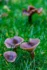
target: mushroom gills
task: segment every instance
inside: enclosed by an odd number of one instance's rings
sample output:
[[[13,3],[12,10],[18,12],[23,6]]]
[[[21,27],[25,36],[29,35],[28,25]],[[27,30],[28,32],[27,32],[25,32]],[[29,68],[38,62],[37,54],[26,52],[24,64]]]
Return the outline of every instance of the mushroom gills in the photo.
[[[14,56],[12,55],[7,55],[7,59],[12,60],[13,60]]]
[[[32,48],[35,44],[35,43],[28,42],[28,46],[29,44]]]

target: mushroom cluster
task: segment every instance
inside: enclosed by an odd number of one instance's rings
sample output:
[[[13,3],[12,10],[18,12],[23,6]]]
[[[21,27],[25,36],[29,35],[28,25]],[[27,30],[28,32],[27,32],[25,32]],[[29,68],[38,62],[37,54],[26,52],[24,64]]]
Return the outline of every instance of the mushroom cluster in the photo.
[[[7,48],[18,48],[16,47],[20,46],[20,48],[26,50],[30,52],[32,58],[34,58],[34,49],[39,45],[40,41],[39,39],[34,39],[30,38],[28,42],[24,42],[24,39],[23,38],[18,36],[14,36],[13,38],[7,38],[4,43],[5,44]],[[7,61],[10,62],[14,62],[17,57],[17,53],[13,51],[6,51],[8,52],[4,52],[4,56]]]
[[[30,52],[32,58],[34,58],[34,52],[35,48],[39,45],[40,41],[40,39],[36,38],[34,39],[30,38],[28,42],[24,42],[24,39],[23,38],[18,36],[14,36],[13,38],[7,38],[4,43],[5,44],[7,48],[13,48],[13,49],[18,47],[19,45],[20,47],[20,48],[28,51],[29,52]],[[30,6],[29,5],[28,10],[24,9],[23,12],[25,14],[28,16],[28,21],[31,22],[32,15],[35,13],[40,14],[42,12],[42,8],[38,9],[34,8],[36,7]],[[17,57],[17,53],[13,51],[6,51],[8,52],[4,52],[4,56],[7,61],[10,62],[14,62]],[[1,15],[0,14],[0,18],[1,16],[4,17],[9,16],[5,13]],[[3,8],[6,9],[7,8],[8,9],[6,6]]]
[[[24,39],[18,36],[14,36],[13,38],[7,38],[4,43],[5,44],[7,48],[17,48],[24,40]],[[4,55],[5,59],[9,62],[14,62],[17,57],[17,56],[16,52],[10,51],[8,51],[4,53]]]
[[[39,14],[42,12],[42,8],[38,9],[36,9],[36,8],[32,6],[28,6],[28,7],[27,11],[26,9],[23,10],[23,14],[27,15],[28,16],[28,20],[30,23],[32,19],[32,15],[36,13]]]

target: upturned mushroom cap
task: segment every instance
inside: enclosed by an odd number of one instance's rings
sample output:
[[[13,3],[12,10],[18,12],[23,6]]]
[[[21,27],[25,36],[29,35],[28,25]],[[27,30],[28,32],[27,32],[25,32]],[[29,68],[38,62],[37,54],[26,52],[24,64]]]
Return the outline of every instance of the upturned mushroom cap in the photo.
[[[37,10],[37,13],[40,14],[42,12],[43,8],[41,8]]]
[[[28,5],[28,11],[30,11],[37,8],[35,8],[35,7],[30,5],[29,7]]]
[[[25,42],[20,45],[21,48],[25,50],[30,51],[34,50],[38,45],[40,42],[40,40],[38,39],[29,39],[29,42]]]
[[[23,14],[24,14],[28,16],[30,15],[28,10],[23,10]]]
[[[5,44],[7,48],[17,48],[17,46],[18,46],[24,41],[23,38],[16,36],[13,38],[7,38],[4,43]]]
[[[8,62],[14,62],[17,56],[18,55],[14,52],[12,51],[8,51],[3,54],[5,58]]]
[[[28,9],[26,10],[27,9],[23,10],[23,13],[28,16],[33,15],[35,13],[41,14],[40,13],[42,12],[42,8],[38,9],[36,9],[36,8],[32,6],[28,6]]]
[[[18,36],[14,36],[13,40],[14,39],[15,40],[14,43],[17,41],[16,46],[20,45],[24,40],[23,38]]]

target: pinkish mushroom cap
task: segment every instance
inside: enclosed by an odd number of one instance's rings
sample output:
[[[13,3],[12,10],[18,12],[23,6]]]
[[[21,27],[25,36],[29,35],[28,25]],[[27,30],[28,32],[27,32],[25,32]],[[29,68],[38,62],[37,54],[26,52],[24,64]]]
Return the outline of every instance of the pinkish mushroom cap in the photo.
[[[27,10],[23,10],[23,14],[24,14],[28,16],[30,15],[28,11]]]
[[[31,6],[28,6],[28,10],[24,9],[26,10],[23,10],[23,14],[28,15],[26,16],[34,15],[32,14],[36,13],[40,14],[42,12],[42,8],[38,9],[38,11],[35,7]]]
[[[24,41],[23,38],[16,36],[13,38],[7,38],[4,43],[5,43],[6,47],[9,48],[17,48],[17,46],[18,46]]]
[[[40,42],[40,40],[38,39],[29,39],[29,42],[25,42],[20,45],[21,48],[25,50],[31,51],[35,49],[38,45]]]
[[[41,9],[38,9],[37,13],[40,14],[42,12],[43,8],[39,8]]]
[[[17,56],[18,55],[14,52],[12,51],[8,51],[4,53],[4,55],[5,59],[9,62],[14,62]]]
[[[35,7],[30,5],[29,7],[28,5],[28,11],[30,11],[37,8],[35,8]]]
[[[23,13],[27,15],[28,16],[29,16],[37,11],[37,9],[32,6],[28,6],[28,10],[23,10]]]

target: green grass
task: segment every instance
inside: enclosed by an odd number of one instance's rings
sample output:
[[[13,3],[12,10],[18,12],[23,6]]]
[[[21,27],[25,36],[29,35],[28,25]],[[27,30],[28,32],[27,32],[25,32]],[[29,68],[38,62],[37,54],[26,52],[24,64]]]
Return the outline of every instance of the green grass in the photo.
[[[0,70],[47,70],[47,0],[15,0],[15,3],[12,3],[8,4],[8,8],[9,7],[11,11],[9,12],[7,12],[7,11],[3,9],[4,4],[2,5],[1,3],[0,8],[0,14],[4,12],[8,13],[8,17],[4,18],[0,18],[0,52],[1,55],[2,54],[1,56],[0,54],[0,58]],[[18,47],[16,51],[18,56],[14,63],[10,63],[6,61],[4,57],[3,58],[3,53],[6,51],[10,50],[14,50],[12,49],[7,49],[5,45],[4,44],[5,39],[11,37],[15,36],[16,35],[23,37],[25,41],[28,41],[29,38],[39,38],[40,39],[40,43],[38,47],[36,48],[35,53],[35,57],[33,61],[30,56],[30,54],[26,51],[23,50],[19,48]],[[23,9],[28,7],[28,5],[32,5],[36,7],[37,8],[38,8],[42,7],[43,9],[43,11],[41,15],[39,17],[37,14],[33,15],[33,18],[32,23],[28,24],[30,23],[27,23],[28,19],[27,21],[28,17],[22,14],[22,11]]]

